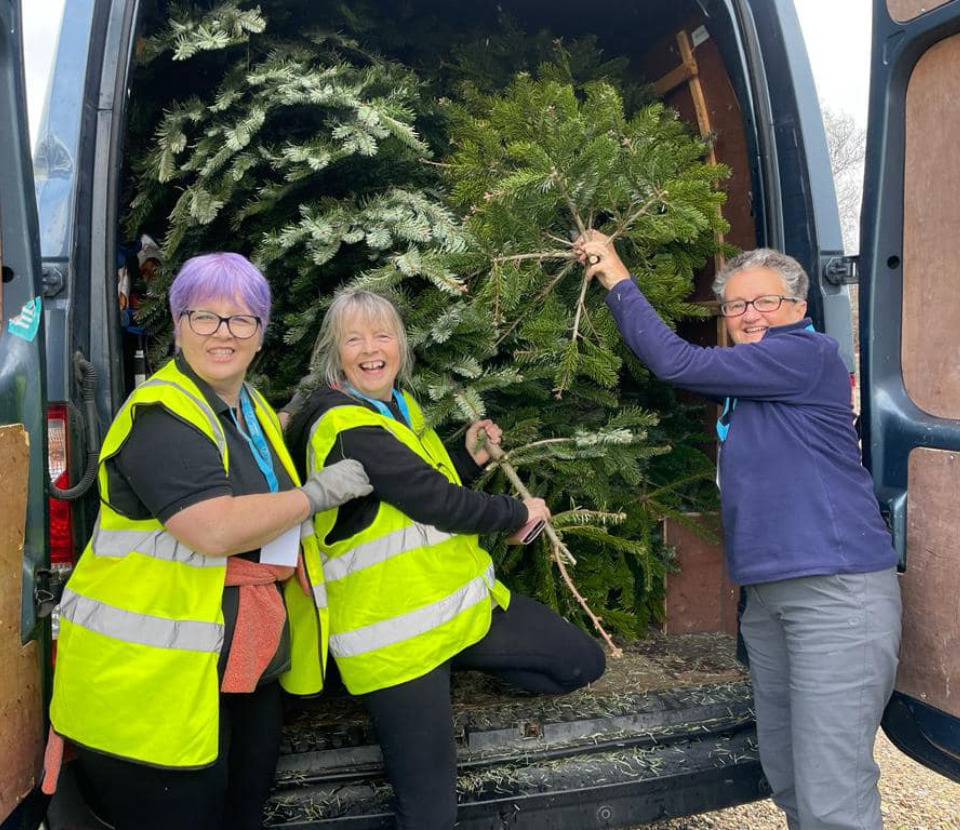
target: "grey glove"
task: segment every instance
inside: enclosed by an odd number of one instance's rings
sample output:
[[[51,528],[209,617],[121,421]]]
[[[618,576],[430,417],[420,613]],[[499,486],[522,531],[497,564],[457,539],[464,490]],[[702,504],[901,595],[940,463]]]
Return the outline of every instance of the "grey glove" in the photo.
[[[345,459],[321,470],[311,473],[306,482],[300,489],[309,499],[312,513],[328,510],[341,505],[355,498],[369,494],[373,489],[361,463],[351,459]]]

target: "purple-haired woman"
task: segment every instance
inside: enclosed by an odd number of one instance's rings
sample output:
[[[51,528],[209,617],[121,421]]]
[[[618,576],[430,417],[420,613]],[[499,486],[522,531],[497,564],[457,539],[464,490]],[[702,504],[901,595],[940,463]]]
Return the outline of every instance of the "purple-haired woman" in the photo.
[[[68,583],[62,598],[48,759],[56,758],[61,736],[76,745],[80,771],[94,792],[102,817],[119,830],[259,828],[277,760],[281,722],[280,685],[297,694],[320,691],[326,632],[322,572],[316,548],[300,538],[300,525],[317,513],[371,492],[361,464],[348,460],[316,472],[301,487],[272,409],[244,378],[262,343],[270,312],[270,288],[261,273],[239,254],[217,253],[188,260],[169,292],[178,355],[134,391],[118,413],[105,438],[99,469],[101,507],[94,533]]]

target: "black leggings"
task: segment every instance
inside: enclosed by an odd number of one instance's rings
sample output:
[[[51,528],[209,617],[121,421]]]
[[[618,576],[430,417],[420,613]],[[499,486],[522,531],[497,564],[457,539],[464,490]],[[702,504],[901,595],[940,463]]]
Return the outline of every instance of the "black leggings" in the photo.
[[[260,830],[263,807],[273,784],[278,756],[282,714],[279,684],[273,681],[248,694],[221,694],[220,729],[220,751],[218,759],[212,766],[194,770],[161,769],[123,760],[78,747],[78,759],[82,772],[100,803],[94,808],[118,830]]]
[[[397,827],[406,830],[449,830],[456,822],[456,783],[457,763],[450,694],[450,669],[472,669],[486,672],[532,692],[563,695],[599,678],[605,667],[605,655],[596,641],[537,601],[513,592],[508,611],[494,610],[489,633],[480,641],[420,678],[364,695],[362,699],[374,723],[388,773],[396,795]]]

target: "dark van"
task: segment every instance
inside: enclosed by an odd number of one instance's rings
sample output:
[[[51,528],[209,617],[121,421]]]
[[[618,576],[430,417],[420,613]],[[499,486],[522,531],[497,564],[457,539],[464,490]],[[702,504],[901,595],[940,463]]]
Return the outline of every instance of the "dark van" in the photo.
[[[730,166],[727,241],[740,247],[771,246],[795,256],[813,278],[808,305],[818,327],[839,341],[853,373],[855,365],[848,284],[859,283],[863,454],[901,556],[905,616],[901,668],[883,728],[901,750],[945,775],[960,781],[960,281],[960,171],[956,151],[960,109],[954,86],[960,67],[960,0],[874,0],[872,84],[860,261],[845,258],[821,116],[792,0],[598,0],[590,5],[589,27],[607,54],[628,55],[646,80],[696,130],[714,135],[717,158]],[[137,94],[133,50],[145,24],[167,8],[162,0],[67,0],[47,106],[33,160],[29,151],[21,66],[20,0],[0,0],[0,263],[2,267],[2,329],[0,333],[0,624],[0,818],[3,828],[103,828],[68,762],[52,804],[38,794],[60,590],[90,533],[98,506],[95,477],[100,438],[128,393],[134,367],[122,346],[116,279],[128,95]],[[562,700],[540,700],[466,677],[455,690],[458,729],[460,825],[465,828],[625,828],[658,818],[684,816],[761,798],[767,793],[756,751],[749,682],[736,660],[734,636],[695,638],[653,634],[588,691]],[[389,793],[372,729],[350,698],[326,696],[290,710],[267,826],[282,828],[382,828],[391,826]],[[529,32],[547,27],[563,37],[585,34],[584,5],[570,0],[483,0],[476,8],[507,11]],[[456,15],[457,4],[412,0],[404,5],[405,25],[417,25],[419,10]],[[687,334],[717,344],[716,325],[699,323]],[[382,23],[389,26],[395,5],[383,0]],[[706,276],[699,276],[696,295],[707,297]]]

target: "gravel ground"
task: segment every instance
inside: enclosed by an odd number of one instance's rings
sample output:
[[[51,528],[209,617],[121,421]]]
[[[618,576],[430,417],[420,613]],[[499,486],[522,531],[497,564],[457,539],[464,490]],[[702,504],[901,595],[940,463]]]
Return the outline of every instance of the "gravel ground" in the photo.
[[[914,762],[894,747],[881,732],[877,740],[876,757],[881,770],[880,786],[885,830],[960,830],[960,784],[955,783]],[[747,805],[706,814],[691,818],[657,822],[645,826],[642,830],[786,830],[787,825],[780,812],[769,799]]]

